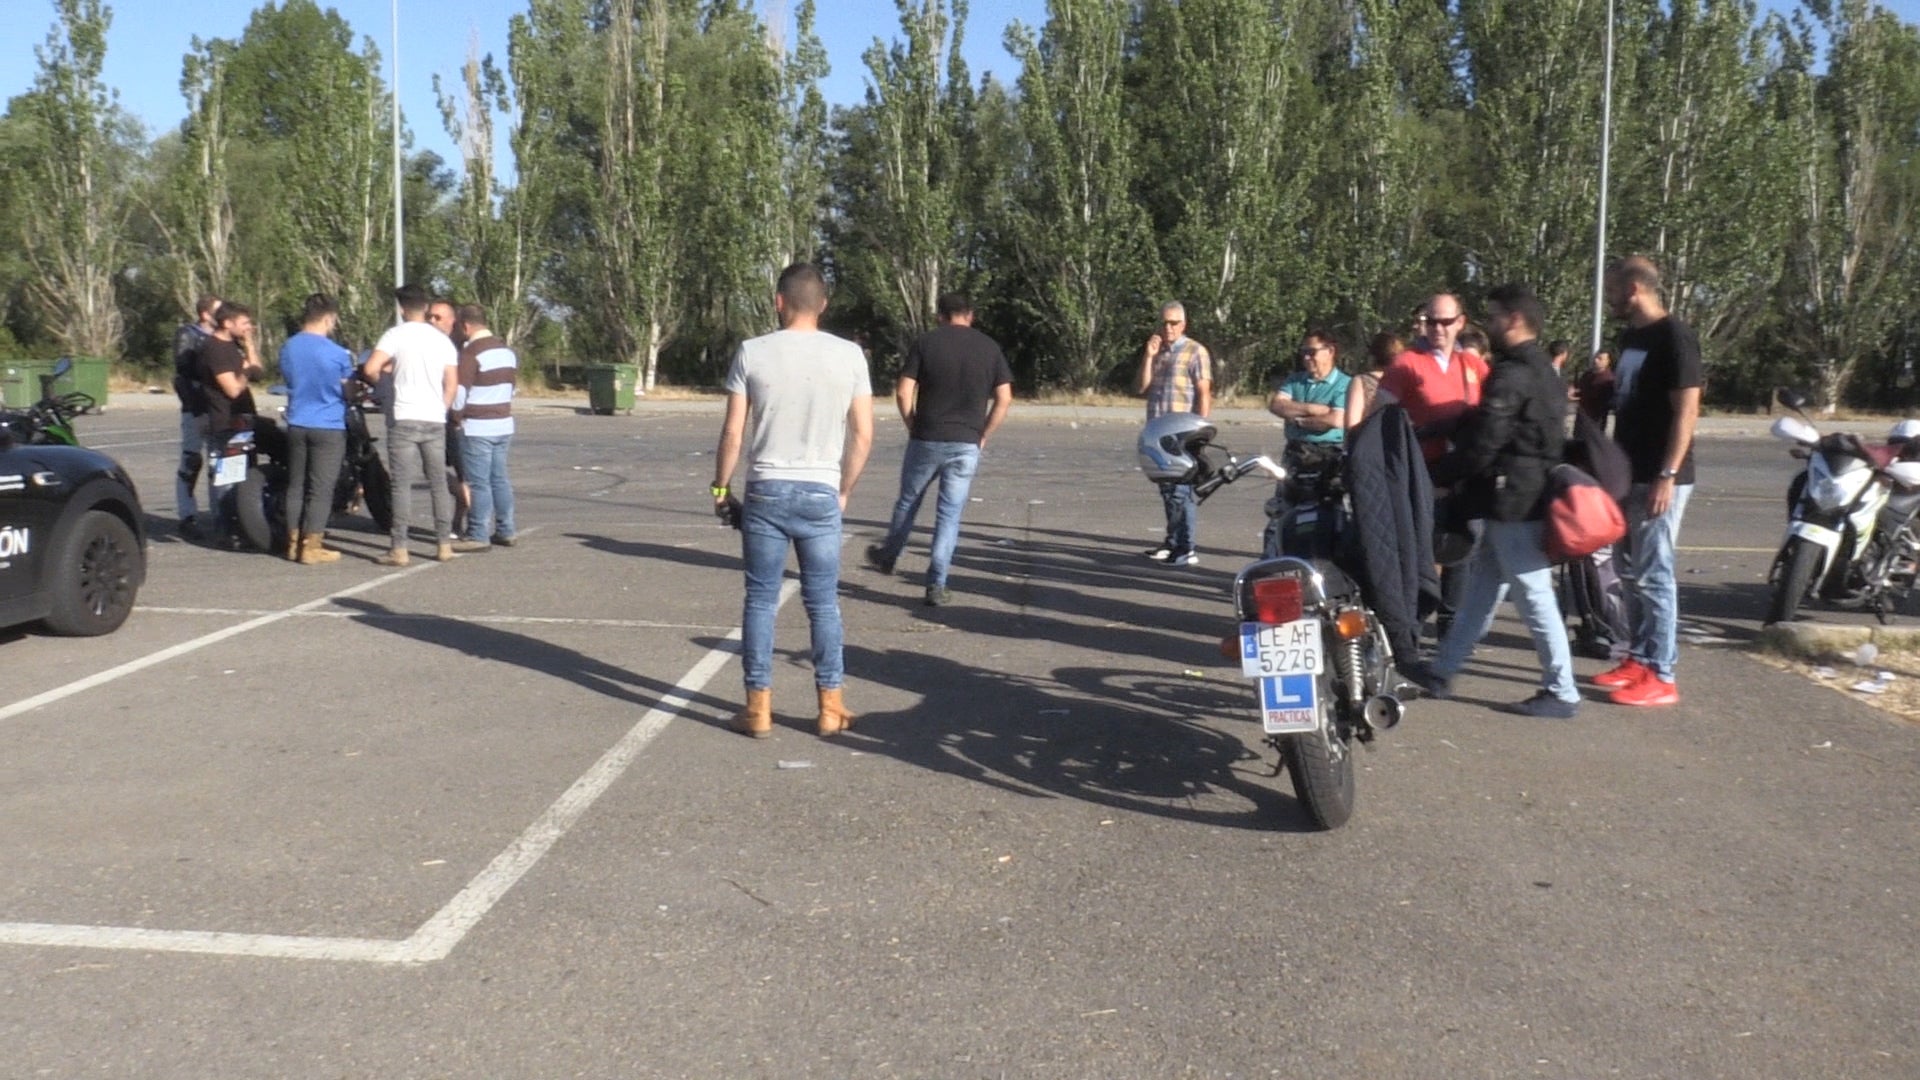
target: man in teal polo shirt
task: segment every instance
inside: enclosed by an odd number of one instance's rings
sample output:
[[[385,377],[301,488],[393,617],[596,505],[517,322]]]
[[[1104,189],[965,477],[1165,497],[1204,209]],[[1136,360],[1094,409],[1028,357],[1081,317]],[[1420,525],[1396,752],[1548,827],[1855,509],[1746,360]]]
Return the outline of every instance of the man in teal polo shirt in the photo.
[[[1321,466],[1340,455],[1345,433],[1345,409],[1351,378],[1336,367],[1337,345],[1330,333],[1317,328],[1306,335],[1299,353],[1301,366],[1277,385],[1269,402],[1269,411],[1285,420],[1286,447],[1282,461],[1290,473]],[[1279,518],[1286,511],[1285,482],[1281,482],[1267,508],[1269,523],[1263,539],[1263,554],[1269,557],[1280,553]]]
[[[1337,368],[1337,345],[1329,333],[1317,329],[1306,334],[1299,354],[1302,365],[1275,388],[1268,407],[1270,412],[1286,421],[1287,459],[1292,460],[1340,446],[1344,440],[1345,408],[1351,377]]]

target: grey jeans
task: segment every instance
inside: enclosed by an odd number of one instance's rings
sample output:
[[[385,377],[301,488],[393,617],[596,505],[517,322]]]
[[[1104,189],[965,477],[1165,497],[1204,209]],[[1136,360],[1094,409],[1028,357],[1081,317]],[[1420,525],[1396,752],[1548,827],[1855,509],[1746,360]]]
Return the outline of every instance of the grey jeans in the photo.
[[[346,431],[342,429],[323,429],[289,425],[287,432],[289,451],[289,479],[286,504],[289,532],[319,535],[325,532],[332,510],[334,496],[346,449]]]
[[[398,549],[406,547],[412,512],[412,486],[423,474],[431,500],[435,543],[450,541],[454,502],[446,477],[446,424],[437,422],[393,421],[387,425],[387,448],[392,497],[391,547]]]

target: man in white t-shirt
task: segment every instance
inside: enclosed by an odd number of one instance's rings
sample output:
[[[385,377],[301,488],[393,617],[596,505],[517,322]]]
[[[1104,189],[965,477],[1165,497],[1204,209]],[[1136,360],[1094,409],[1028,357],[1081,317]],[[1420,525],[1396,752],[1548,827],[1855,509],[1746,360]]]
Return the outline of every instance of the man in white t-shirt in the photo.
[[[727,404],[711,492],[716,513],[728,521],[736,512],[742,533],[746,586],[742,630],[742,661],[747,703],[734,720],[733,729],[757,738],[771,734],[772,641],[778,596],[790,547],[797,551],[803,601],[808,616],[819,711],[816,732],[825,737],[847,729],[854,718],[843,705],[843,631],[837,594],[844,508],[867,459],[872,437],[872,391],[865,356],[856,344],[818,329],[827,301],[825,281],[816,267],[800,262],[781,272],[774,304],[783,328],[741,344],[726,380]],[[743,455],[746,465],[744,499],[733,499],[728,485]]]
[[[412,488],[418,473],[423,474],[431,499],[437,560],[452,560],[453,499],[446,480],[446,418],[458,388],[457,351],[451,340],[427,321],[430,298],[421,286],[408,284],[394,292],[404,321],[384,333],[364,366],[365,376],[374,383],[391,371],[393,390],[387,429],[388,464],[392,493],[391,549],[377,563],[388,566],[406,566],[409,560],[407,545],[412,506]]]

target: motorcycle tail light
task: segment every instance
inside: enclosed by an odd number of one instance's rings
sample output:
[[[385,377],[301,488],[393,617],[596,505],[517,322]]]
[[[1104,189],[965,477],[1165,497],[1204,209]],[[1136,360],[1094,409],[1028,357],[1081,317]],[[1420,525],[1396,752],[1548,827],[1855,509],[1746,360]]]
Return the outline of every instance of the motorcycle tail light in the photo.
[[[1283,624],[1301,619],[1303,612],[1303,595],[1301,582],[1295,578],[1275,577],[1258,580],[1251,584],[1253,621],[1268,624]]]
[[[1354,640],[1364,637],[1371,631],[1372,621],[1364,610],[1351,608],[1340,612],[1335,619],[1335,627],[1339,637],[1345,640]]]

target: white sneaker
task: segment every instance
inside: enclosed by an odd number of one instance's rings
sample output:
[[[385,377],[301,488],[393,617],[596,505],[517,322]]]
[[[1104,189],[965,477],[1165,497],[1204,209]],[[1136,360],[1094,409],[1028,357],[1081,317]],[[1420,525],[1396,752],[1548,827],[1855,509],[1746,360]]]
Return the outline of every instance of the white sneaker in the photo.
[[[1144,552],[1145,557],[1153,561],[1163,563],[1167,562],[1173,554],[1173,549],[1168,545],[1164,544],[1156,548]]]
[[[1197,566],[1200,562],[1197,552],[1192,550],[1188,550],[1181,552],[1170,553],[1165,563],[1170,566]]]

